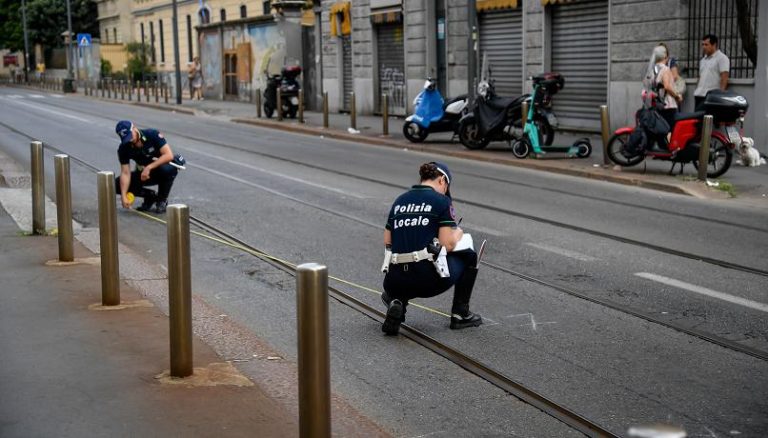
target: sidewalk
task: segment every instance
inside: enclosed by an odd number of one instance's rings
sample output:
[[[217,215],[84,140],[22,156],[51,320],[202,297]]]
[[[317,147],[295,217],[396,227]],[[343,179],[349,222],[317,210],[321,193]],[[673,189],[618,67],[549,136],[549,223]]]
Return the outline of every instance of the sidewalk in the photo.
[[[298,435],[298,420],[256,386],[192,386],[162,383],[156,376],[169,368],[168,319],[123,282],[121,286],[122,302],[137,302],[138,307],[107,311],[88,308],[100,300],[100,270],[97,257],[75,241],[75,256],[89,263],[66,266],[50,266],[45,263],[58,257],[56,237],[24,236],[6,211],[0,206],[0,282],[3,286],[0,295],[0,395],[0,437],[35,436],[86,437],[251,436],[278,437]],[[195,368],[223,362],[212,349],[194,337]]]

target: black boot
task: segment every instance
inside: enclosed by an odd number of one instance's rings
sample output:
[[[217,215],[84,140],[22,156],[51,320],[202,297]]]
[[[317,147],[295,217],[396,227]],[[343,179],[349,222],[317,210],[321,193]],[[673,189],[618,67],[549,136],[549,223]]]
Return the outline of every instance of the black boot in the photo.
[[[157,196],[154,191],[147,189],[143,189],[136,195],[143,198],[143,202],[140,206],[135,209],[141,211],[149,211],[157,200]]]
[[[478,268],[470,266],[466,268],[462,275],[454,287],[454,297],[452,306],[450,328],[453,329],[460,329],[479,326],[483,323],[482,318],[477,314],[472,313],[469,309],[469,303],[477,276]]]
[[[396,336],[399,332],[400,325],[404,321],[405,307],[401,301],[396,299],[392,299],[389,304],[385,319],[382,326],[382,332],[389,336]]]

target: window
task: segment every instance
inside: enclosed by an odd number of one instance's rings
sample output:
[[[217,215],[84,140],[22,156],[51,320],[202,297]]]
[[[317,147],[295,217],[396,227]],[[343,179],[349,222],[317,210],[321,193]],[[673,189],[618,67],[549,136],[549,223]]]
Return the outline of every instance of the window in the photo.
[[[225,21],[226,21],[226,10],[222,8],[220,11],[220,18],[222,22]]]
[[[200,23],[205,25],[210,23],[210,11],[206,8],[200,8],[199,13]]]
[[[191,17],[192,16],[188,15],[186,16],[187,22],[187,32],[188,54],[188,60],[190,63],[193,59],[193,55],[192,34],[192,28]]]
[[[165,62],[164,41],[164,37],[163,20],[159,20],[159,28],[160,50],[160,60],[163,64]]]
[[[684,66],[688,68],[687,77],[697,78],[699,73],[699,61],[702,57],[701,48],[701,41],[704,35],[713,34],[718,37],[718,49],[728,56],[730,60],[730,78],[754,79],[757,50],[756,36],[758,31],[757,27],[758,19],[757,12],[758,0],[747,0],[743,2],[714,2],[703,0],[690,0],[687,27],[688,32],[687,47],[688,55]],[[743,8],[737,7],[739,3],[744,4]]]
[[[240,8],[240,18],[246,18],[247,16],[247,14],[246,5],[241,5]]]
[[[267,0],[262,2],[263,9],[263,13],[264,15],[268,15],[271,14],[271,1]]]
[[[150,21],[149,23],[150,33],[150,49],[151,61],[153,64],[156,63],[155,44],[154,23]]]
[[[140,29],[141,41],[142,47],[145,43],[145,30],[144,23],[140,23]]]
[[[118,43],[117,33],[117,29],[115,28],[113,28],[113,43]]]
[[[109,43],[109,34],[108,29],[104,29],[104,34],[103,38],[106,45],[107,44]]]

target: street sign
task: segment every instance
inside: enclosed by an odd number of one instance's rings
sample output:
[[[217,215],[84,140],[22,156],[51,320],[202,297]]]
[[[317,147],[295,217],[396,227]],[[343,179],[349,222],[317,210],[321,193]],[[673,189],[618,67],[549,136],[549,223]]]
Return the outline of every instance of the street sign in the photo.
[[[77,34],[77,43],[79,47],[87,47],[91,46],[91,34],[85,33],[81,33]]]

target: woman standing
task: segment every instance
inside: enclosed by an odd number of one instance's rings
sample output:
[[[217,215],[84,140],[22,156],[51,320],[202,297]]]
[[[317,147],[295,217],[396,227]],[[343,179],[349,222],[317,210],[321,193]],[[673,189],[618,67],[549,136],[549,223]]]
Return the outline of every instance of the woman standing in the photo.
[[[193,64],[190,70],[193,72],[192,79],[192,86],[194,91],[192,98],[197,97],[197,100],[203,100],[202,94],[203,80],[202,68],[199,57],[195,57],[193,60]]]
[[[671,71],[667,64],[668,58],[668,54],[667,49],[660,45],[654,48],[653,55],[654,64],[652,76],[653,90],[657,92],[659,96],[659,100],[663,103],[663,108],[659,111],[672,129],[674,124],[675,114],[678,110],[678,102],[682,102],[682,97],[675,89],[675,80]]]

